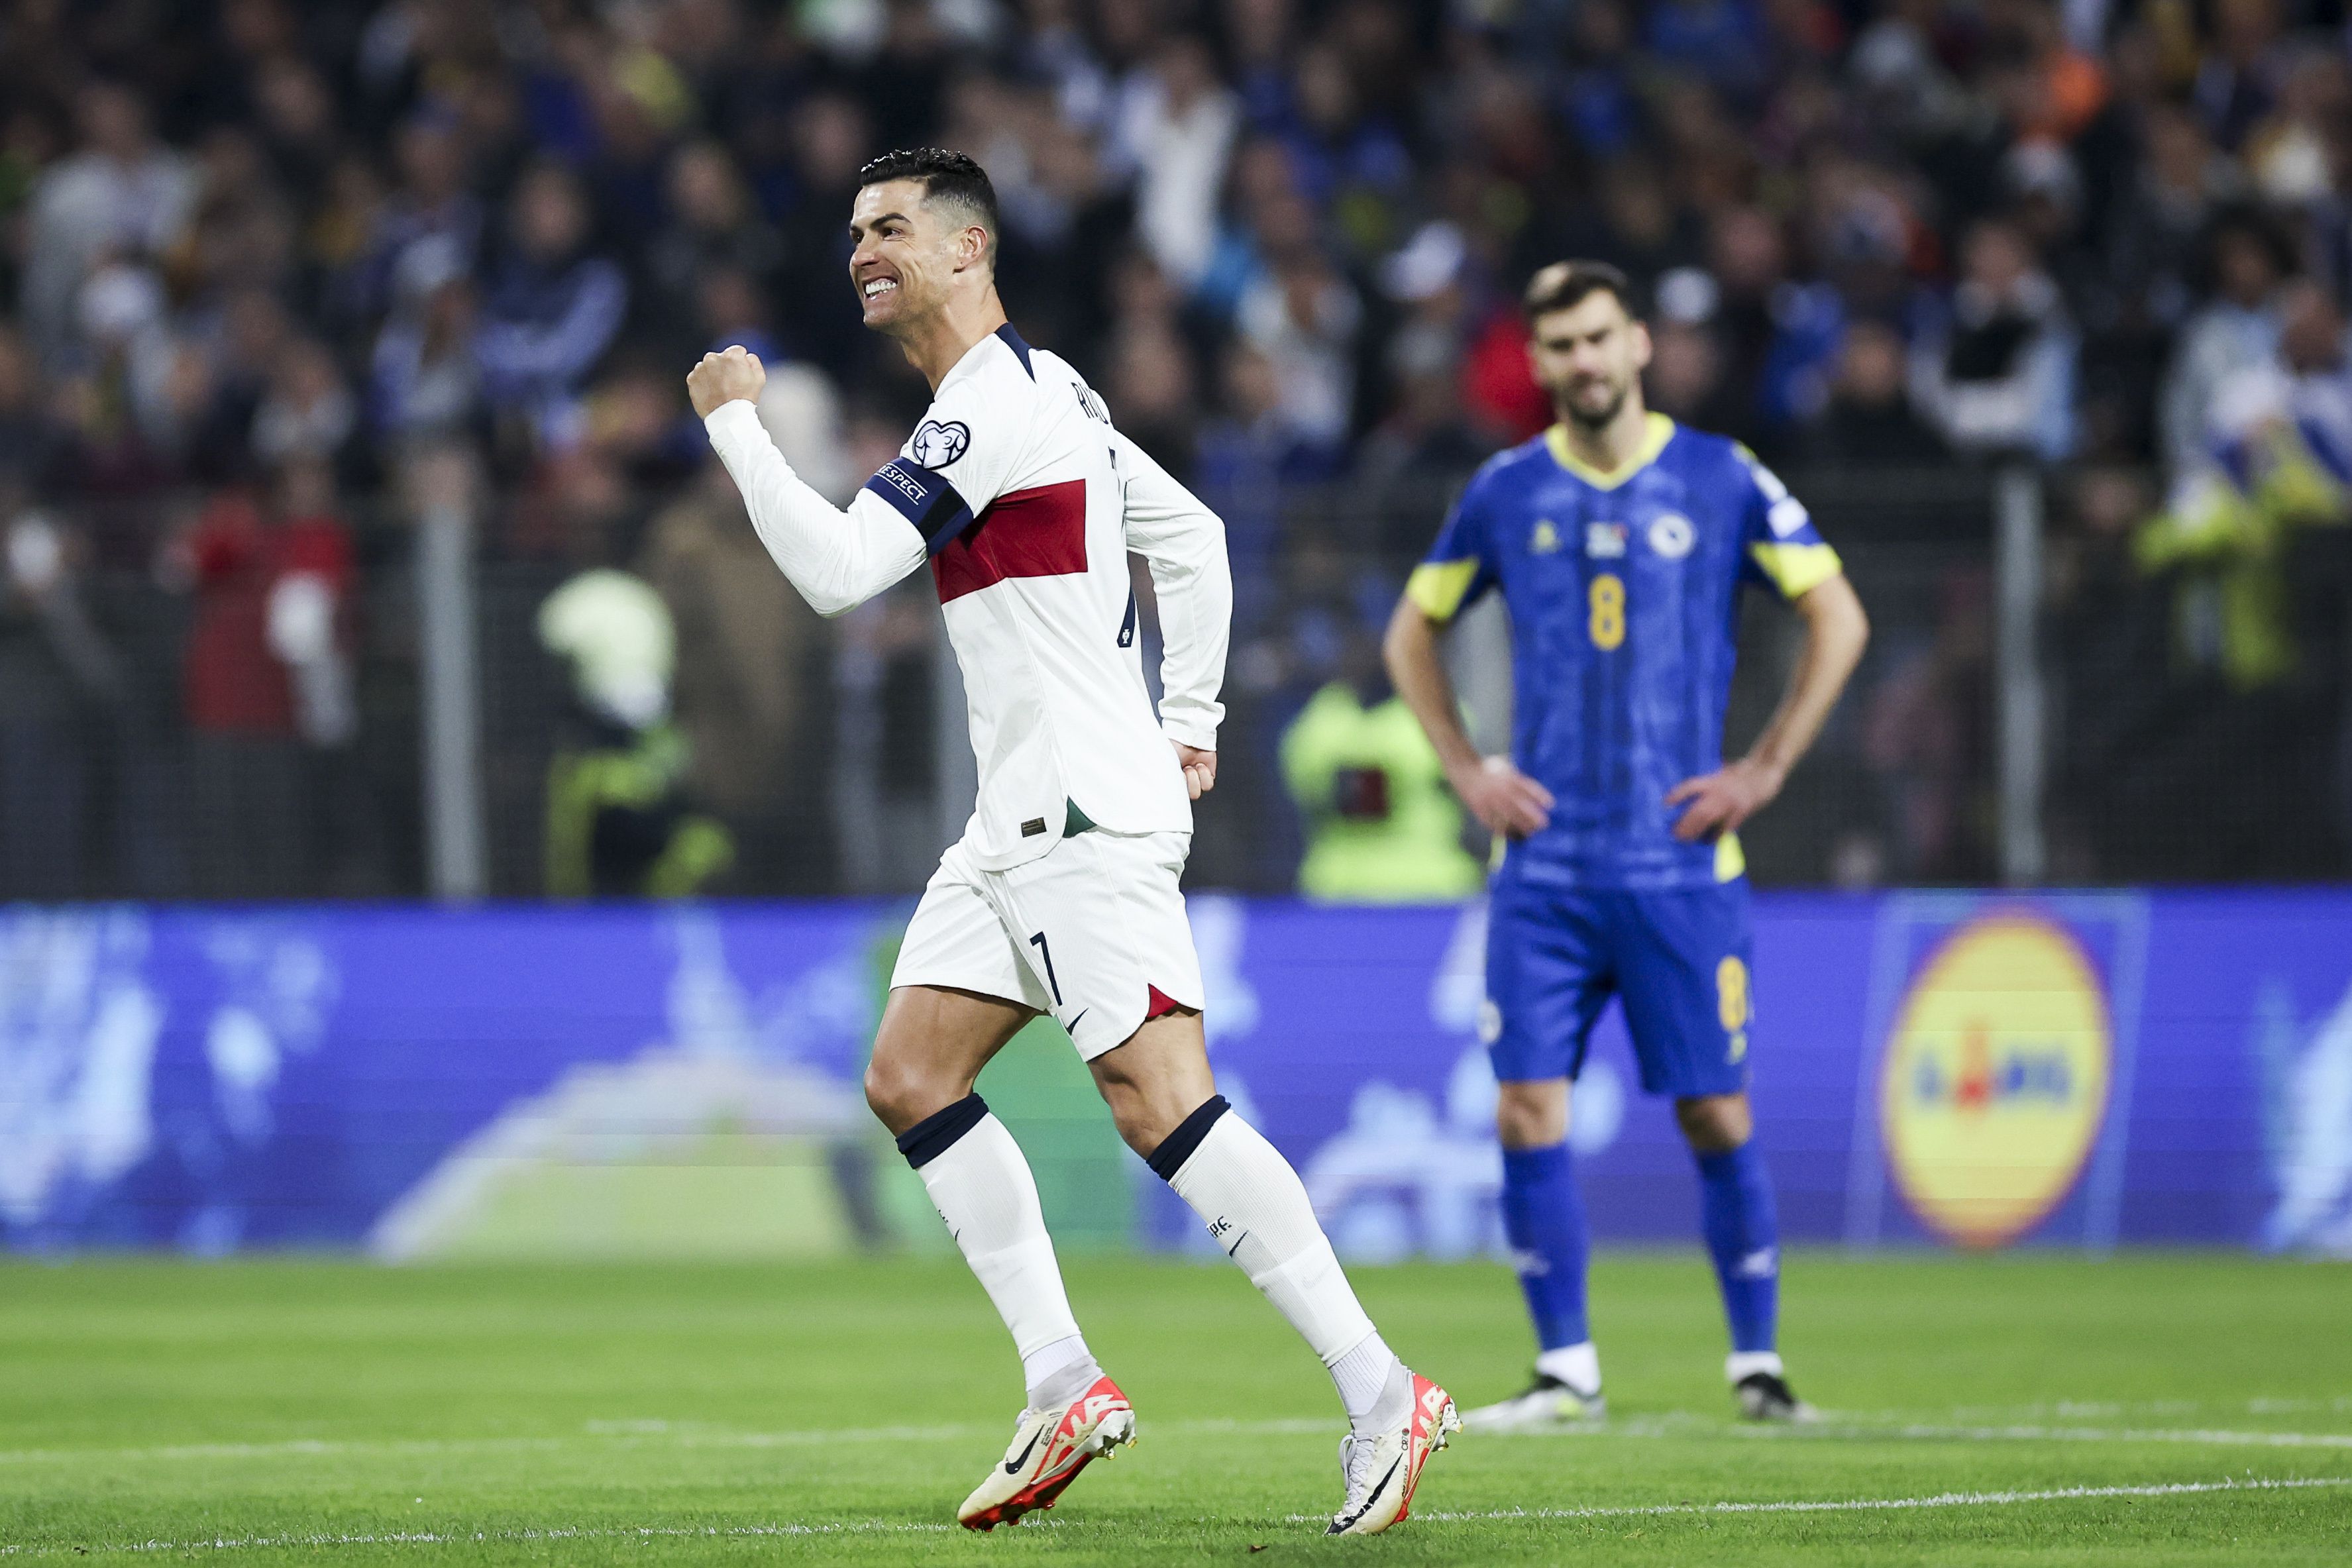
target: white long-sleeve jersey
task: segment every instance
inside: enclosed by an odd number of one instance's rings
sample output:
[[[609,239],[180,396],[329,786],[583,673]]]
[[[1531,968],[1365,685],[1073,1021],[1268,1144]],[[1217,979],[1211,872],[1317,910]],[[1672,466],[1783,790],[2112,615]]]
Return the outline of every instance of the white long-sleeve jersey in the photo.
[[[979,774],[979,800],[963,843],[981,868],[1000,871],[1043,855],[1062,839],[1071,804],[1097,826],[1126,834],[1191,829],[1189,796],[1171,741],[1214,748],[1233,596],[1222,522],[1111,423],[1100,400],[1059,356],[1029,348],[1008,325],[971,348],[940,382],[929,412],[897,459],[884,465],[844,509],[835,507],[793,473],[746,401],[729,402],[705,421],[714,447],[738,485],[760,537],[783,572],[819,613],[835,616],[875,596],[929,561],[962,674]],[[1161,698],[1156,721],[1143,674],[1128,552],[1148,560],[1162,624]]]

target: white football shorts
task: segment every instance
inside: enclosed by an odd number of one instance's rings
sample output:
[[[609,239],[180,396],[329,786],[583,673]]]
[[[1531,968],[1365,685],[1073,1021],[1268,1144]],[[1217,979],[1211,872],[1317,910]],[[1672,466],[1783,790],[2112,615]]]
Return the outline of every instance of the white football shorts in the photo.
[[[975,867],[961,842],[947,850],[910,922],[890,981],[893,987],[922,985],[956,988],[1009,999],[1055,1017],[1070,1034],[1082,1059],[1089,1061],[1128,1040],[1151,1011],[1153,990],[1176,1005],[1197,1009],[1203,1006],[1203,987],[1179,883],[1191,841],[1187,831],[1122,835],[1094,829],[1064,840],[1042,858],[996,873]]]

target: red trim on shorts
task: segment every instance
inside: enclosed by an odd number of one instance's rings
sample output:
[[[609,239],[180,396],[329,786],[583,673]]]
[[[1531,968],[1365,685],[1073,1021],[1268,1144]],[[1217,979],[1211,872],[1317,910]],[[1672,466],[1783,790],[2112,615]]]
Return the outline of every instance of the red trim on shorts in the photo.
[[[1148,1022],[1180,1010],[1183,1006],[1166,995],[1155,986],[1148,986],[1148,1006],[1144,1022]]]

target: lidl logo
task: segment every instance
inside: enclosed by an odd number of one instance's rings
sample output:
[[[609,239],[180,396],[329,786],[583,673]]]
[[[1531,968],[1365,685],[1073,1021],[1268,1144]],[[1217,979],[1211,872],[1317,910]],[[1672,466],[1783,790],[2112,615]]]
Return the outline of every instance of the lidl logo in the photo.
[[[2012,1240],[2045,1218],[2072,1188],[2095,1145],[2105,1113],[2111,1072],[2111,1028],[2103,986],[2082,949],[2064,928],[2035,915],[2010,911],[1973,920],[1948,937],[1909,988],[1886,1051],[1881,1085],[1881,1123],[1888,1163],[1909,1206],[1934,1231],[1963,1245],[1990,1248]]]

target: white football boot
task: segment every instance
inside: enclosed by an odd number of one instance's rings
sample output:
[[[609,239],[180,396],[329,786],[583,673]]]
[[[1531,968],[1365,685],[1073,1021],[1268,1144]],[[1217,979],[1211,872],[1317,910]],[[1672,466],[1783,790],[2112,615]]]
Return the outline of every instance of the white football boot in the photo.
[[[1451,1398],[1441,1386],[1417,1374],[1411,1374],[1412,1404],[1405,1418],[1393,1427],[1369,1437],[1351,1434],[1342,1438],[1339,1451],[1347,1488],[1345,1506],[1332,1520],[1326,1534],[1376,1534],[1408,1516],[1410,1501],[1429,1457],[1447,1444],[1463,1425]]]
[[[957,1519],[969,1529],[984,1531],[1014,1521],[1032,1510],[1050,1509],[1083,1469],[1096,1457],[1113,1458],[1118,1447],[1135,1441],[1135,1416],[1123,1392],[1108,1375],[1097,1378],[1079,1397],[1062,1406],[1023,1410],[1004,1458],[962,1503]]]
[[[1598,1423],[1605,1417],[1605,1402],[1599,1389],[1583,1393],[1559,1377],[1538,1374],[1529,1387],[1516,1396],[1466,1412],[1465,1426],[1474,1432],[1517,1433],[1565,1430]]]

